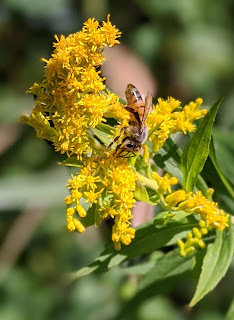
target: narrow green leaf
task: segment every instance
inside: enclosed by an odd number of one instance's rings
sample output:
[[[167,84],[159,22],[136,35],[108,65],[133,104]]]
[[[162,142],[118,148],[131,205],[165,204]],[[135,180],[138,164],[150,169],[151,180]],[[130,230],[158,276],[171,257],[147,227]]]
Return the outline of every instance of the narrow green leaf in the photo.
[[[175,249],[157,260],[156,264],[142,279],[139,284],[139,291],[140,291],[154,284],[158,281],[162,279],[176,275],[184,272],[192,268],[191,258],[192,260],[193,256],[191,255],[186,256],[188,257],[182,258],[179,254],[179,250]]]
[[[174,159],[170,157],[170,151],[168,154],[164,149],[160,149],[157,153],[153,158],[153,159],[158,166],[166,172],[170,173],[173,176],[177,178],[180,184],[181,186],[183,182],[183,176],[178,164]]]
[[[197,225],[198,222],[194,216],[187,213],[183,211],[173,212],[175,211],[169,211],[167,212],[162,212],[157,215],[154,219],[154,221],[156,228],[161,228],[162,226],[173,224],[184,224],[189,223],[191,227],[191,224]],[[188,230],[181,229],[180,231],[173,236],[172,237],[165,245],[166,246],[176,245],[177,241],[177,240],[185,238],[187,236]]]
[[[97,265],[92,265],[94,266],[89,265],[91,266],[85,267],[73,273],[69,273],[64,275],[64,281],[69,283],[72,282],[77,279],[90,274],[96,270],[97,270],[99,266]]]
[[[232,260],[233,252],[233,235],[231,221],[231,217],[229,220],[229,227],[223,231],[217,231],[217,235],[216,239],[214,243],[208,245],[206,254],[204,258],[200,276],[196,290],[195,294],[190,303],[191,308],[193,306],[215,287],[225,274]]]
[[[203,195],[207,195],[206,194],[208,187],[205,181],[201,175],[198,175],[197,177],[196,184],[196,188],[201,191]]]
[[[96,128],[93,128],[91,129],[94,135],[106,146],[108,146],[109,145],[111,141],[110,137],[108,137],[108,134]]]
[[[130,267],[122,268],[121,272],[122,274],[131,275],[135,275],[140,276],[144,275],[155,266],[155,261],[146,261],[148,262],[141,263]]]
[[[193,227],[197,226],[197,222],[191,217],[184,218],[184,215],[182,215],[182,222],[172,218],[166,225],[157,225],[157,222],[154,220],[148,222],[142,225],[137,228],[135,238],[132,243],[128,246],[122,246],[121,251],[115,251],[112,243],[108,245],[101,255],[95,260],[91,264],[91,265],[80,270],[75,273],[76,277],[72,278],[75,279],[90,273],[96,270],[101,271],[106,271],[112,267],[116,266],[125,261],[127,261],[140,255],[152,252],[160,248],[165,246],[169,243],[171,243],[178,233],[191,230]],[[89,214],[89,210],[87,216],[87,217],[82,219],[82,224],[85,219],[88,219]],[[90,211],[95,210],[95,208],[91,207]],[[94,213],[90,216],[94,217]],[[88,225],[88,223],[84,225]]]
[[[121,251],[113,255],[109,262],[107,266],[107,269],[110,269],[116,266],[121,264],[121,263],[125,261],[126,257],[126,255],[122,254]]]
[[[179,184],[182,185],[183,183],[183,178],[182,173],[179,167],[181,163],[181,157],[182,153],[181,149],[177,146],[171,138],[168,138],[165,142],[162,149],[161,148],[153,158],[155,162],[160,168],[176,177],[179,181]],[[202,175],[198,175],[196,182],[196,186],[198,190],[199,190],[205,195],[208,188],[205,181],[204,180],[201,176]]]
[[[234,297],[230,306],[226,316],[225,319],[226,320],[233,320],[234,318]]]
[[[62,165],[70,167],[81,167],[82,165],[82,161],[79,160],[75,157],[71,157],[69,158],[68,158],[59,162],[60,165]]]
[[[152,172],[148,165],[144,162],[142,156],[138,156],[136,159],[135,164],[134,163],[135,168],[137,171],[138,172],[142,175],[149,178],[152,174]],[[150,169],[150,173],[149,171]]]
[[[81,268],[80,270],[73,272],[65,274],[63,278],[64,282],[68,282],[68,283],[72,282],[77,279],[90,274],[95,271],[99,269],[100,270],[102,270],[101,266],[103,261],[105,262],[106,260],[109,256],[109,254],[108,253],[107,258],[105,255],[101,255],[92,263],[87,267]],[[104,269],[106,264],[105,263],[103,268]]]
[[[234,146],[233,142],[234,140],[234,128],[233,128],[229,130],[222,130],[222,128],[214,127],[212,131],[212,134],[214,138],[216,150],[216,157],[219,163],[219,165],[222,171],[225,175],[227,177],[234,183],[234,171],[230,165],[229,164],[233,162]]]
[[[97,130],[98,128],[98,130],[103,132],[109,135],[113,135],[113,131],[115,131],[115,129],[111,126],[107,124],[103,123],[99,123],[96,127]]]
[[[219,176],[227,190],[232,197],[233,199],[234,197],[234,188],[233,184],[229,180],[223,173],[220,168],[217,162],[213,140],[211,138],[210,149],[209,155],[212,162]]]
[[[175,162],[177,162],[179,164],[181,163],[181,159],[182,153],[181,149],[179,148],[171,138],[168,138],[165,142],[163,146],[163,148],[167,153],[169,157],[169,158],[173,158]]]
[[[184,177],[184,189],[188,192],[192,191],[194,187],[198,175],[202,170],[207,157],[209,152],[209,147],[211,136],[211,131],[215,117],[217,113],[219,107],[222,101],[221,97],[211,108],[202,121],[198,127],[196,131],[185,148],[181,158],[181,169],[183,173]]]
[[[158,193],[154,192],[156,191],[150,188],[146,188],[149,198],[149,202],[148,203],[153,205],[157,205],[160,201],[160,197]]]
[[[131,319],[137,319],[138,305],[142,305],[144,301],[151,297],[156,295],[170,292],[192,267],[193,260],[193,256],[188,256],[185,258],[180,258],[178,249],[164,255],[155,262],[155,266],[149,270],[149,272],[143,277],[138,286],[138,290],[132,299],[128,300],[123,307],[119,312],[114,319],[130,319],[129,314],[131,315]]]

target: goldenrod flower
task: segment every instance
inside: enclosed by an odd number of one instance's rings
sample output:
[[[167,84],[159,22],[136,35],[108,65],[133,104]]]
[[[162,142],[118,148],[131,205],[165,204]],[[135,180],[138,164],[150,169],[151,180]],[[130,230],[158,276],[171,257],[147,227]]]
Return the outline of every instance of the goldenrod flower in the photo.
[[[166,196],[165,200],[169,207],[171,207],[171,208],[175,206],[182,201],[185,200],[186,196],[186,192],[183,190],[178,190],[172,193],[167,196]]]
[[[107,89],[98,69],[105,59],[102,52],[106,46],[112,47],[119,42],[120,32],[109,20],[109,15],[107,21],[100,24],[94,19],[87,19],[81,31],[67,36],[55,36],[54,50],[50,59],[41,59],[45,64],[45,76],[40,84],[35,83],[28,91],[35,96],[35,106],[31,114],[22,116],[20,120],[35,128],[38,137],[52,141],[55,150],[70,157],[74,155],[75,160],[73,164],[78,172],[68,182],[68,189],[70,193],[65,199],[65,204],[69,206],[66,211],[67,217],[67,227],[69,231],[85,232],[84,218],[95,211],[96,225],[101,220],[109,217],[113,219],[112,238],[116,250],[121,250],[121,243],[129,245],[135,235],[135,230],[131,227],[132,209],[136,200],[135,198],[136,182],[141,183],[144,177],[139,174],[132,163],[125,158],[115,156],[114,152],[107,152],[106,147],[109,133],[115,136],[119,135],[124,127],[128,126],[129,113],[120,102],[118,96]],[[204,247],[202,236],[206,234],[211,227],[222,230],[227,226],[228,215],[224,211],[219,209],[217,204],[209,200],[199,192],[186,194],[184,190],[172,191],[171,187],[178,183],[178,179],[166,173],[162,178],[151,170],[149,159],[151,155],[159,150],[170,135],[177,132],[189,133],[195,129],[194,121],[203,116],[208,111],[199,109],[203,101],[200,97],[182,108],[180,101],[171,97],[166,100],[159,98],[157,103],[148,117],[146,123],[149,129],[149,149],[146,143],[143,147],[145,152],[143,158],[144,164],[148,169],[147,178],[165,206],[171,210],[183,210],[191,214],[199,215],[201,220],[198,228],[194,228],[187,236],[186,243],[179,239],[180,254],[183,256],[195,250],[195,246]],[[117,121],[117,127],[104,136],[104,142],[94,135],[111,117]]]
[[[195,247],[197,246],[201,248],[205,248],[205,244],[203,240],[202,239],[203,235],[205,235],[209,232],[208,227],[206,227],[206,223],[205,222],[201,220],[198,225],[198,228],[193,228],[192,231],[187,234],[186,240],[184,243],[182,240],[178,240],[177,243],[180,253],[181,256],[184,257],[189,254],[194,252],[195,251]]]
[[[83,162],[83,166],[77,175],[72,175],[72,179],[69,180],[68,188],[70,189],[70,196],[65,198],[65,202],[71,206],[73,214],[71,218],[70,210],[67,214],[69,216],[67,228],[72,231],[75,230],[72,221],[76,210],[79,217],[85,217],[87,213],[82,210],[79,201],[81,197],[90,204],[90,207],[95,204],[99,214],[103,219],[109,217],[114,218],[115,223],[113,227],[112,238],[114,242],[119,243],[114,246],[120,247],[120,243],[129,244],[134,237],[135,231],[134,229],[130,228],[130,219],[132,218],[131,209],[135,202],[134,196],[136,177],[134,170],[128,163],[127,159],[121,158],[116,158],[108,153],[105,158],[95,157]]]
[[[229,215],[221,209],[219,209],[218,204],[212,201],[207,198],[199,191],[195,193],[191,192],[187,193],[183,190],[179,190],[172,192],[171,186],[176,184],[178,182],[175,177],[171,177],[168,173],[161,177],[154,171],[152,175],[157,183],[157,192],[160,196],[160,198],[164,205],[170,210],[177,211],[182,210],[190,214],[198,215],[201,220],[199,221],[200,230],[197,228],[193,228],[192,232],[188,233],[186,242],[185,243],[181,240],[178,240],[177,244],[179,245],[180,251],[181,256],[185,256],[195,250],[195,244],[202,248],[206,245],[205,244],[201,237],[209,232],[208,231],[214,228],[220,230],[224,230],[228,225],[228,221]],[[208,189],[208,194],[212,193],[210,189]]]
[[[203,101],[200,97],[195,102],[191,102],[182,109],[180,101],[179,101],[171,97],[166,100],[159,98],[157,104],[153,107],[153,111],[149,115],[147,119],[147,125],[150,130],[150,136],[149,140],[152,142],[153,146],[152,145],[153,152],[157,152],[163,145],[165,140],[172,134],[178,132],[182,132],[185,134],[194,130],[196,126],[192,123],[198,119],[205,115],[207,111],[206,109],[198,110],[201,105]]]
[[[190,193],[186,195],[187,200],[181,202],[178,206],[178,208],[184,210],[184,211],[194,213],[200,215],[201,219],[207,222],[207,226],[211,226],[219,230],[221,230],[225,229],[228,225],[228,219],[229,215],[227,214],[222,210],[218,209],[218,204],[214,202],[209,200],[198,191],[194,194]]]
[[[171,186],[176,184],[178,183],[178,179],[176,177],[172,177],[169,173],[166,174],[162,177],[161,177],[155,172],[153,172],[153,177],[156,181],[158,185],[158,190],[156,191],[160,194],[163,194],[167,192],[171,193]]]
[[[178,180],[174,177],[167,173],[162,178],[155,172],[153,172],[153,178],[156,180],[158,187],[157,191],[166,206],[174,210],[183,210],[189,213],[200,215],[201,219],[205,221],[207,226],[211,226],[219,230],[225,229],[228,225],[228,219],[229,215],[222,210],[218,208],[218,204],[214,202],[209,200],[199,191],[195,193],[190,192],[186,194],[184,190],[178,190],[174,192],[171,191],[171,186],[177,184]]]
[[[110,46],[111,47],[119,43],[118,39],[121,34],[117,28],[110,23],[108,15],[107,21],[100,26],[98,22],[93,19],[89,19],[84,25],[82,31],[72,34],[67,37],[61,36],[62,37],[55,36],[56,42],[54,44],[55,50],[49,60],[41,59],[46,63],[45,70],[45,77],[41,84],[35,83],[28,91],[36,96],[35,107],[31,115],[27,116],[23,116],[19,119],[34,127],[37,132],[37,136],[52,141],[57,152],[65,153],[70,157],[73,153],[80,159],[94,151],[90,145],[92,138],[90,135],[89,128],[93,128],[103,121],[106,121],[106,117],[115,117],[117,114],[119,119],[123,119],[127,112],[123,112],[122,106],[117,95],[109,92],[106,88],[103,82],[104,80],[97,69],[105,59],[102,53],[104,46]]]

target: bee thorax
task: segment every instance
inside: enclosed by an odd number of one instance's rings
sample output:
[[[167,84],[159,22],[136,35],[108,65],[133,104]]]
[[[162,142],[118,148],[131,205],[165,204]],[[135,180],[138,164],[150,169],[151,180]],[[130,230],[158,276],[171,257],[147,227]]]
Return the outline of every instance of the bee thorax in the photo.
[[[145,126],[144,126],[141,128],[134,126],[130,125],[130,126],[126,128],[125,133],[125,137],[128,137],[130,140],[140,144],[144,143],[147,139],[148,135],[148,128]]]

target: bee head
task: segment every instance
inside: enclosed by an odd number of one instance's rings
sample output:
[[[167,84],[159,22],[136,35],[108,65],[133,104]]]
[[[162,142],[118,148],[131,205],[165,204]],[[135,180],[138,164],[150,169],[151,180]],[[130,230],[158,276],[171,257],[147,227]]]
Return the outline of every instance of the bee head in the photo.
[[[131,139],[126,139],[122,144],[122,149],[125,149],[129,151],[136,152],[140,151],[141,149],[141,144],[134,141],[129,140]]]

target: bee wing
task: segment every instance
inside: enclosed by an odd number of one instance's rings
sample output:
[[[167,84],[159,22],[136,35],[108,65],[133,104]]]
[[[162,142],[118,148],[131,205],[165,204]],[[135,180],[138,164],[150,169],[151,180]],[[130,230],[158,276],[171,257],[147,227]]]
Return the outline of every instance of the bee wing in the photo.
[[[143,126],[146,119],[148,115],[152,110],[152,97],[148,91],[146,98],[145,99],[145,106],[143,115],[141,123],[141,126]]]
[[[136,87],[131,84],[128,84],[125,94],[126,94],[127,105],[126,108],[133,116],[133,121],[136,121],[138,124],[139,126],[142,123],[145,111],[145,104],[139,92]]]

